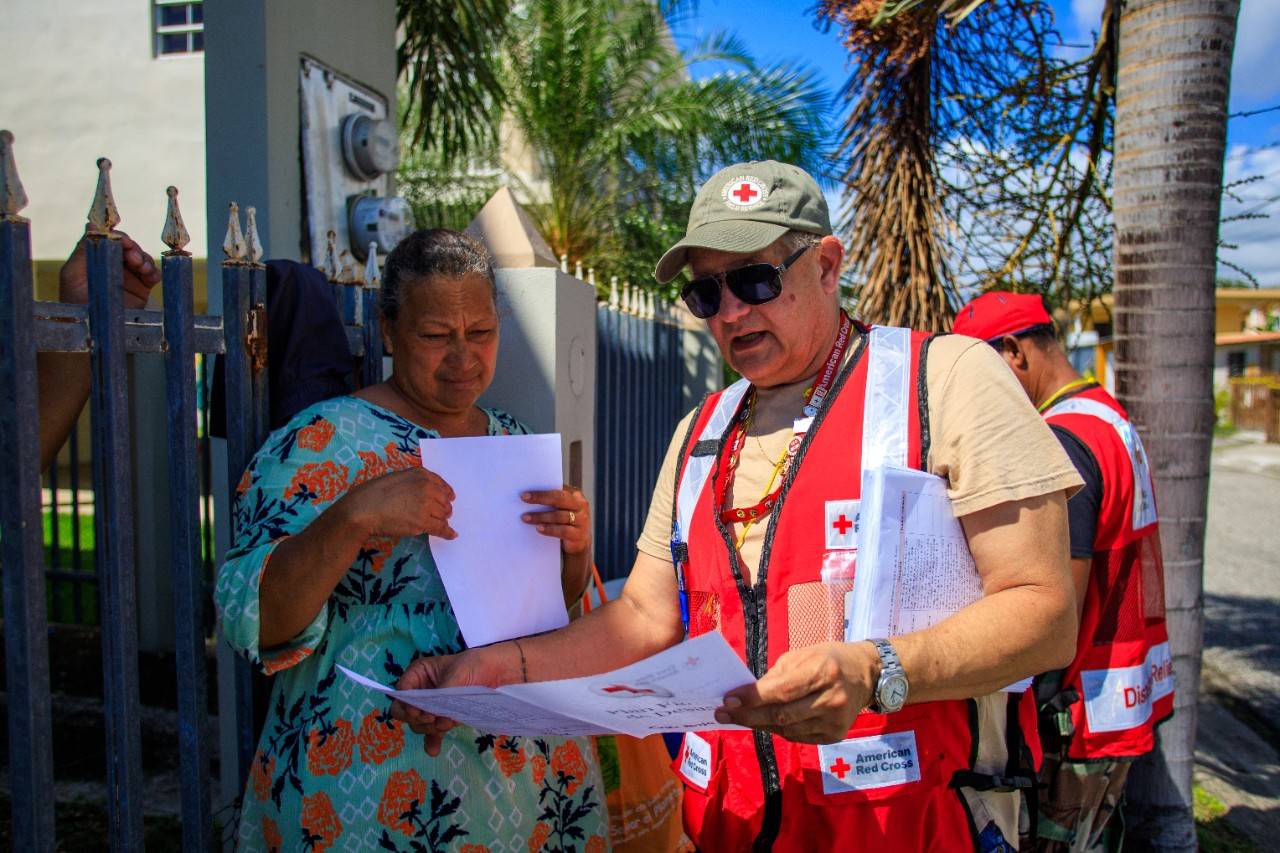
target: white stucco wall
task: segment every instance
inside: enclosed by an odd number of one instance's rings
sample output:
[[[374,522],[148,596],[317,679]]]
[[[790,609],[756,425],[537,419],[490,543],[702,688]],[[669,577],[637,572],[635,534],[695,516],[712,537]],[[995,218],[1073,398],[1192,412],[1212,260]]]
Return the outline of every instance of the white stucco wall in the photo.
[[[188,249],[198,256],[205,255],[204,54],[153,57],[152,3],[146,0],[3,0],[4,44],[0,56],[0,125],[13,131],[18,169],[31,203],[23,213],[32,223],[33,255],[38,259],[63,258],[81,234],[95,187],[97,157],[108,156],[113,163],[112,184],[122,221],[120,226],[156,254],[164,248],[160,241],[168,184],[179,187],[182,214],[193,241]]]

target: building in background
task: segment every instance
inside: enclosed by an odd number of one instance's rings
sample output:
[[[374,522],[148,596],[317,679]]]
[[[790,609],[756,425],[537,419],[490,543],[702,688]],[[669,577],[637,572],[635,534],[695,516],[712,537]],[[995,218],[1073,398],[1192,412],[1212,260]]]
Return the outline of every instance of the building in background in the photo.
[[[31,222],[39,299],[56,299],[57,269],[83,231],[96,180],[96,159],[105,155],[113,162],[112,179],[123,228],[154,254],[160,252],[167,186],[179,187],[183,214],[197,259],[197,310],[204,310],[204,259],[206,228],[203,3],[166,0],[4,0],[5,48],[0,54],[0,125],[15,133],[18,166],[31,203],[23,213]]]

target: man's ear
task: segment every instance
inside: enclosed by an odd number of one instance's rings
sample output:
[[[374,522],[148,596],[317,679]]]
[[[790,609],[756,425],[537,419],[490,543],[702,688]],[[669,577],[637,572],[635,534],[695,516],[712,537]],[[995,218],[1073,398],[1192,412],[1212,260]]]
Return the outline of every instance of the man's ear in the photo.
[[[1007,335],[1002,338],[1000,351],[1005,360],[1014,369],[1018,371],[1024,371],[1028,369],[1027,342],[1011,335]]]
[[[838,293],[839,287],[839,278],[843,265],[844,253],[844,247],[838,238],[832,235],[822,237],[817,249],[822,278],[822,289],[828,293]]]

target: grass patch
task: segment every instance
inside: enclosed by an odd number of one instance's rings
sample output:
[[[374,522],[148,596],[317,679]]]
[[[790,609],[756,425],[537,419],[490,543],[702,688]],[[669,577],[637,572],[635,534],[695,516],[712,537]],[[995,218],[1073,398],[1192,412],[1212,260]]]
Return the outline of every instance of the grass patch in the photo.
[[[1227,806],[1199,785],[1193,785],[1193,811],[1196,823],[1197,837],[1200,850],[1204,853],[1258,853],[1258,848],[1243,834],[1226,822],[1225,817],[1229,810]]]

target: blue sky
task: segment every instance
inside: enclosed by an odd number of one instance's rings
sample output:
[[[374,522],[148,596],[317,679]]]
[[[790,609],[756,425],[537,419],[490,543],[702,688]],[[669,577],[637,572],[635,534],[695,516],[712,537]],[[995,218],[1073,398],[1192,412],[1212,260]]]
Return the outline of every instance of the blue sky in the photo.
[[[778,0],[699,0],[695,14],[675,29],[680,42],[728,29],[740,37],[759,60],[768,63],[785,60],[809,64],[835,93],[847,78],[847,55],[834,30],[824,34],[814,24],[811,0],[792,2]],[[1271,213],[1271,218],[1224,225],[1224,238],[1241,246],[1225,255],[1260,277],[1264,286],[1280,286],[1280,110],[1255,116],[1231,118],[1228,131],[1227,181],[1256,176],[1262,179],[1240,190],[1241,200],[1224,199],[1224,213],[1258,210]],[[1236,113],[1280,105],[1280,74],[1275,71],[1276,56],[1280,48],[1280,0],[1243,0],[1232,74],[1231,112]],[[1086,43],[1096,28],[1104,0],[1051,0],[1066,41]]]

